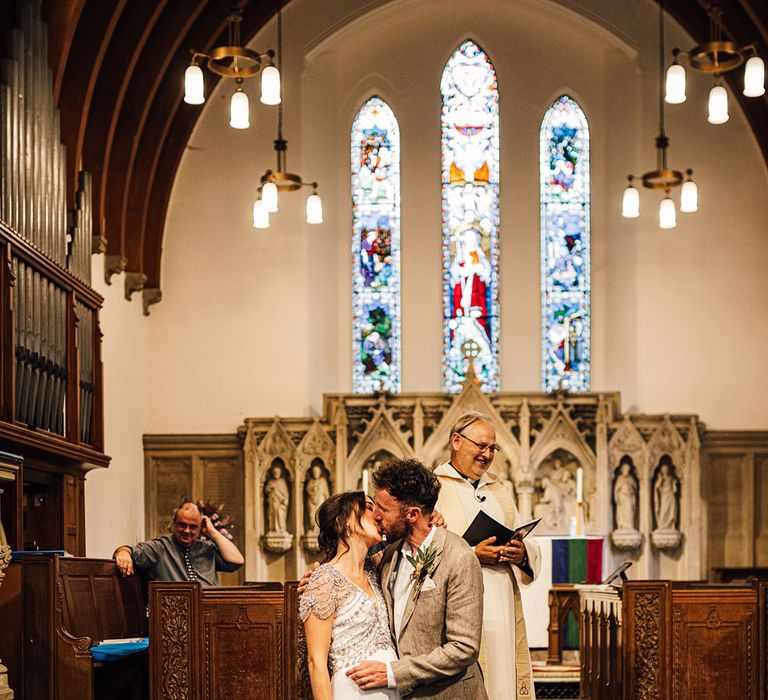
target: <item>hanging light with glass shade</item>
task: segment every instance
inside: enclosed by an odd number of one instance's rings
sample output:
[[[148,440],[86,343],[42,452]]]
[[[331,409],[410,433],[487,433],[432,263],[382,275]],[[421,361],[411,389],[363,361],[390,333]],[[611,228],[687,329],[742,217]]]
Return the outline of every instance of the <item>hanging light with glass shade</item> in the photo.
[[[681,199],[680,210],[683,214],[698,211],[698,196],[697,187],[692,177],[693,173],[692,169],[687,169],[684,174],[680,171],[669,168],[667,160],[669,141],[664,129],[664,5],[663,0],[659,4],[659,132],[655,141],[657,152],[657,166],[655,170],[644,173],[640,179],[644,188],[664,190],[664,196],[659,205],[659,227],[665,229],[674,228],[677,224],[675,203],[670,194],[674,188],[681,187]],[[622,204],[622,216],[626,218],[638,218],[640,213],[640,192],[635,186],[636,176],[628,175],[628,184],[624,192]],[[677,80],[677,76],[673,73],[672,80]],[[671,79],[667,74],[667,85]]]
[[[263,53],[258,53],[241,45],[240,26],[242,19],[242,11],[238,9],[232,11],[228,17],[228,44],[214,49],[209,54],[193,51],[191,65],[186,69],[184,82],[185,86],[184,101],[189,104],[197,105],[205,103],[205,87],[202,66],[221,76],[235,81],[236,87],[230,99],[230,126],[237,129],[244,129],[250,126],[250,110],[249,99],[242,86],[245,80],[261,72],[261,102],[268,105],[278,105],[281,100],[280,73],[273,63],[274,53],[271,49]]]
[[[319,224],[323,223],[322,201],[318,192],[318,182],[305,182],[299,175],[288,172],[286,162],[287,142],[283,135],[282,127],[283,119],[283,103],[280,101],[278,108],[277,137],[274,142],[274,149],[276,153],[276,170],[268,169],[261,178],[259,190],[260,198],[254,203],[253,214],[253,227],[258,228],[267,228],[269,224],[269,215],[279,212],[279,193],[299,190],[303,187],[312,187],[312,192],[306,200],[306,221],[310,224]],[[277,20],[278,51],[277,57],[280,67],[282,60],[282,11],[279,5]]]
[[[673,61],[667,71],[665,102],[672,104],[680,104],[686,100],[685,88],[686,84],[685,69],[679,60],[680,56],[686,56],[691,67],[696,70],[714,75],[714,84],[709,94],[708,107],[708,122],[715,124],[721,124],[728,121],[728,94],[722,83],[722,75],[745,65],[743,87],[743,94],[747,97],[761,97],[765,92],[765,67],[763,59],[757,55],[757,49],[754,43],[739,48],[734,42],[723,39],[722,17],[723,13],[719,6],[713,2],[708,8],[710,41],[696,46],[687,51],[677,48],[672,49]]]

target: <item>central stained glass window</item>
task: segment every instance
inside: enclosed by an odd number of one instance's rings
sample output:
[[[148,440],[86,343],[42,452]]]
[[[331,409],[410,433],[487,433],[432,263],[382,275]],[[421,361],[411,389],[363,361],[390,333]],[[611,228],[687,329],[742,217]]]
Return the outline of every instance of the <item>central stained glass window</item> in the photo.
[[[470,359],[483,391],[499,391],[498,347],[499,331],[498,250],[499,222],[499,109],[496,73],[486,53],[473,41],[467,40],[458,47],[446,64],[441,81],[442,111],[442,216],[444,325],[443,387],[446,392],[460,392]]]
[[[353,392],[366,394],[381,391],[399,393],[401,389],[400,309],[400,138],[398,123],[392,110],[381,98],[375,96],[367,100],[356,115],[351,132],[351,184],[353,204]]]
[[[563,95],[553,103],[544,116],[540,132],[542,354],[542,390],[546,392],[562,389],[576,392],[589,391],[591,369],[590,348],[590,148],[588,124],[583,111],[571,97]]]

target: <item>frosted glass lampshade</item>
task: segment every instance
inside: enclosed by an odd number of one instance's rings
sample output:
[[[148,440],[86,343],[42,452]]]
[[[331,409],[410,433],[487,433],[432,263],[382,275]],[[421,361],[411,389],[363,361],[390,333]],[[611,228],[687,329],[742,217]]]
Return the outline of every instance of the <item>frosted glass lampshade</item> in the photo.
[[[713,124],[721,124],[727,122],[729,118],[728,109],[728,98],[726,89],[720,85],[715,85],[710,92],[708,106],[708,121]]]
[[[679,104],[685,102],[686,98],[685,90],[686,86],[686,79],[684,67],[678,63],[673,63],[667,70],[666,78],[665,101],[670,104]]]
[[[275,183],[271,182],[268,182],[263,185],[261,196],[261,198],[268,213],[274,213],[278,212],[278,189]]]
[[[205,100],[204,93],[204,79],[202,69],[197,65],[191,65],[186,69],[184,82],[185,90],[184,101],[189,104],[203,104]]]
[[[622,216],[625,218],[635,218],[639,217],[639,192],[631,183],[624,191],[622,206]]]
[[[236,92],[232,95],[230,107],[230,127],[238,129],[245,129],[250,126],[249,119],[249,103],[248,96],[239,87]]]
[[[696,183],[691,180],[688,180],[683,183],[681,188],[680,209],[681,213],[692,213],[698,211],[698,196]]]
[[[268,65],[263,69],[261,77],[261,96],[260,100],[263,104],[272,105],[278,105],[281,101],[281,83],[280,74],[277,68],[272,65]]]
[[[256,200],[253,207],[253,227],[259,229],[264,229],[269,228],[269,215],[262,200]]]
[[[762,96],[765,92],[765,68],[763,60],[758,56],[753,56],[746,62],[744,77],[744,87],[743,94],[748,97],[757,97]]]
[[[310,224],[319,224],[323,223],[322,201],[319,195],[314,193],[307,198],[306,207],[306,221]]]
[[[668,196],[661,201],[659,208],[659,227],[663,229],[670,229],[676,227],[676,210],[674,201]]]

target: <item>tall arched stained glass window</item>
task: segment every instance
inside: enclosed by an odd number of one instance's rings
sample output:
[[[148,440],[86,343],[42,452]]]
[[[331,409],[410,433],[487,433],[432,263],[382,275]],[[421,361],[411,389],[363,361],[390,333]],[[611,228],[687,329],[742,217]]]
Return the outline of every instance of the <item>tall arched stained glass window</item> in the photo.
[[[442,174],[444,335],[443,386],[445,391],[458,392],[465,377],[468,356],[473,358],[474,369],[484,391],[499,390],[498,356],[499,321],[498,282],[499,176],[499,115],[497,82],[494,68],[485,52],[474,41],[467,40],[458,47],[446,64],[441,81],[442,109]]]
[[[399,237],[400,215],[400,139],[398,123],[392,110],[381,98],[373,96],[357,112],[351,131],[351,176],[353,207],[353,392],[370,393],[377,391],[399,392],[401,388],[400,331],[400,244]]]
[[[556,100],[545,114],[540,131],[541,260],[542,330],[542,390],[588,391],[590,387],[590,172],[589,131],[586,117],[577,103],[566,94]]]

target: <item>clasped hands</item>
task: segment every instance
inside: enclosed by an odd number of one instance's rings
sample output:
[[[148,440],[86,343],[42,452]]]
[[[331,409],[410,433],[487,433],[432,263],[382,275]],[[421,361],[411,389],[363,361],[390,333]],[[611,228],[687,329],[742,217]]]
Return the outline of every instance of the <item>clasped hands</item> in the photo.
[[[499,546],[495,546],[496,537],[490,537],[477,544],[475,548],[475,552],[481,564],[490,565],[502,563],[510,563],[520,565],[524,561],[526,552],[524,541],[514,538],[504,545]]]

